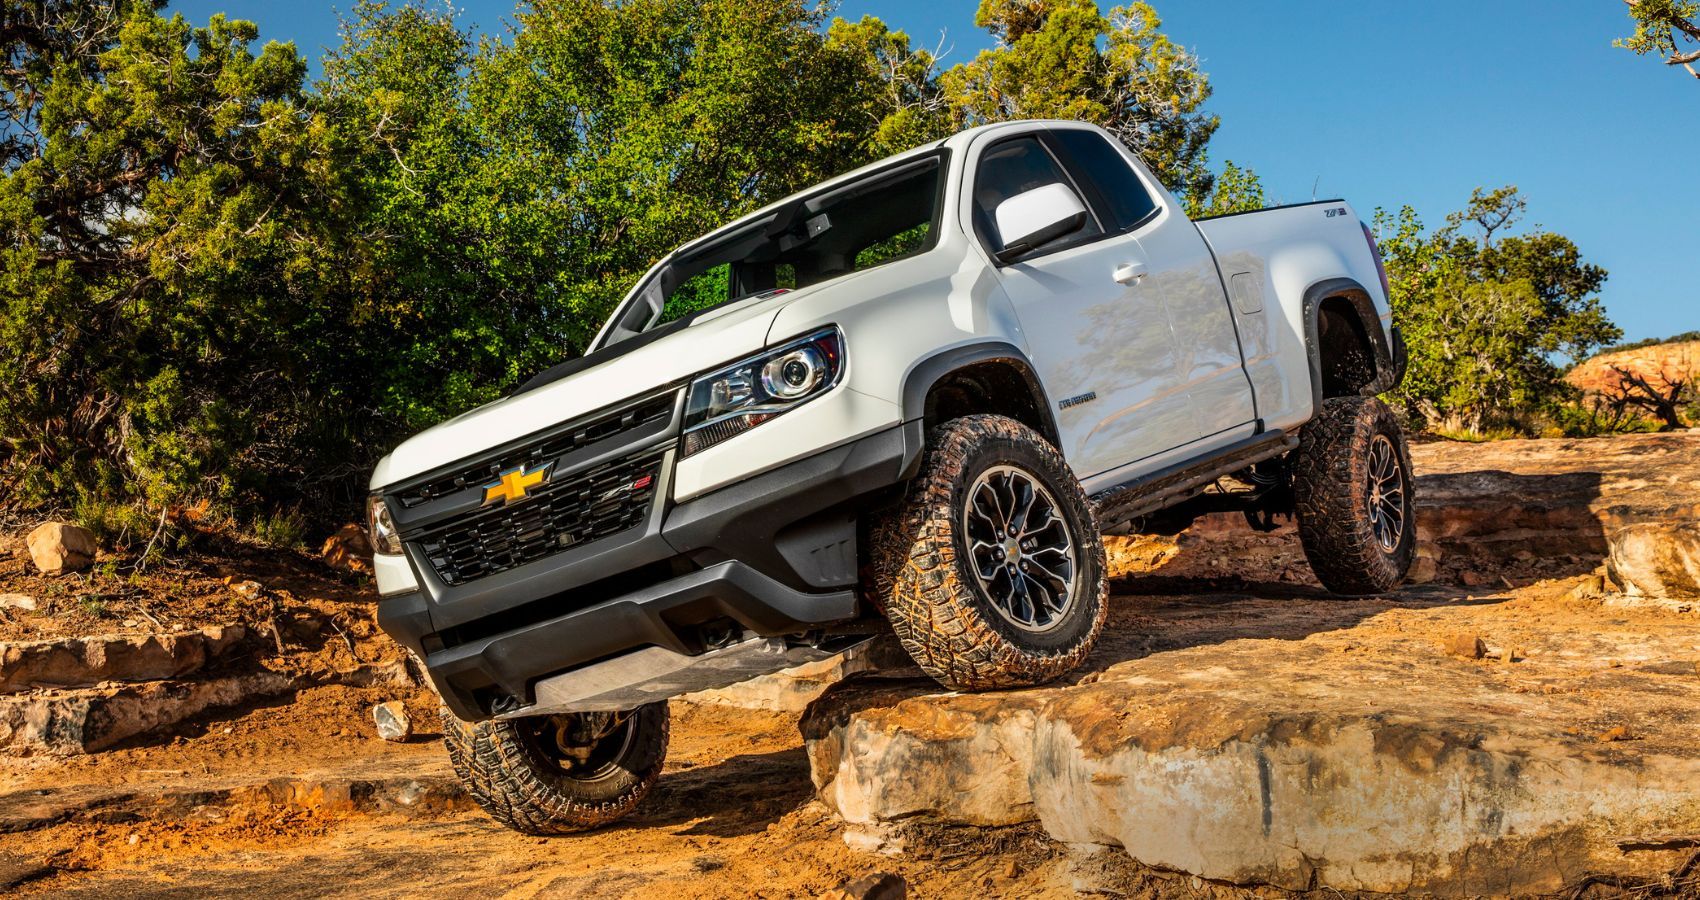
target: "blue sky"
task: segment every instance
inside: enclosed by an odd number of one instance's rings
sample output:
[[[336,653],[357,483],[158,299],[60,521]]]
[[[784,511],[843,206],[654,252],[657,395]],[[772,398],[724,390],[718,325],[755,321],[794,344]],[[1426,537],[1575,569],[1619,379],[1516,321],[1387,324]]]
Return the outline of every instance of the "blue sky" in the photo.
[[[1272,197],[1288,203],[1309,200],[1317,180],[1321,197],[1345,196],[1367,217],[1375,207],[1411,204],[1432,227],[1467,201],[1472,187],[1517,184],[1530,202],[1527,225],[1538,224],[1572,237],[1587,258],[1611,271],[1603,298],[1629,340],[1700,329],[1700,293],[1693,280],[1700,257],[1700,226],[1695,219],[1695,155],[1700,146],[1700,80],[1610,45],[1630,27],[1618,0],[1433,0],[1423,4],[1341,3],[1336,0],[1155,0],[1169,36],[1199,53],[1216,93],[1208,105],[1224,122],[1210,148],[1213,161],[1232,160],[1257,169]],[[851,19],[875,14],[930,48],[944,35],[948,64],[970,58],[991,42],[972,23],[977,0],[842,0],[837,13]],[[259,23],[263,39],[292,40],[311,58],[336,41],[336,8],[349,4],[300,0],[178,0],[170,7],[199,23],[218,10]],[[486,30],[497,30],[514,6],[512,0],[459,0],[466,21]]]

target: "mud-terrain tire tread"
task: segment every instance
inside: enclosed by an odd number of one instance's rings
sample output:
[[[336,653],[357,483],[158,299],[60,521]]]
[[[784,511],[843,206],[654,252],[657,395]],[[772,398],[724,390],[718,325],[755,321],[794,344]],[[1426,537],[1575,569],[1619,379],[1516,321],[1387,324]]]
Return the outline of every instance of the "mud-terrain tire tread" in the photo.
[[[920,668],[948,688],[967,692],[1027,686],[1048,682],[1075,670],[1093,650],[1107,615],[1104,549],[1090,504],[1061,455],[1037,432],[1011,418],[976,414],[943,423],[931,432],[920,471],[909,486],[903,505],[871,520],[863,582],[869,600],[888,618],[899,641]],[[958,565],[955,538],[958,510],[953,500],[958,489],[966,490],[963,468],[971,451],[1003,443],[1023,446],[1039,457],[1042,474],[1060,506],[1067,507],[1076,538],[1085,589],[1075,603],[1090,603],[1090,621],[1083,635],[1053,653],[1019,647],[1005,632],[1009,629],[981,597],[972,575]]]
[[[653,723],[639,723],[638,745],[632,748],[633,757],[645,763],[636,770],[613,776],[624,782],[614,796],[600,799],[585,799],[572,796],[540,773],[532,752],[513,721],[492,720],[474,723],[464,722],[444,707],[441,714],[445,746],[452,766],[474,800],[496,821],[518,832],[538,836],[566,834],[598,828],[628,815],[652,788],[663,768],[670,727],[666,704],[659,704],[659,714],[646,707],[633,714],[657,718]]]
[[[1394,412],[1376,397],[1351,396],[1325,399],[1321,413],[1303,429],[1292,467],[1293,489],[1301,544],[1311,568],[1324,587],[1335,594],[1361,596],[1390,591],[1403,580],[1414,558],[1416,527],[1412,470],[1406,440]],[[1365,489],[1370,444],[1378,433],[1391,437],[1405,478],[1407,516],[1400,544],[1391,555],[1381,550],[1376,540]]]

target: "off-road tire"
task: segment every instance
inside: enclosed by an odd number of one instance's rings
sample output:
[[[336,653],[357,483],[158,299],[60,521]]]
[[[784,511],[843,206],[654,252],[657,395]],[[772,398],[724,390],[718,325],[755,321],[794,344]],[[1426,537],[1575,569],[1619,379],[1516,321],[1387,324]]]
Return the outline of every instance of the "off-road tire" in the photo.
[[[1319,416],[1303,428],[1300,445],[1293,454],[1293,489],[1300,537],[1309,565],[1324,587],[1337,594],[1359,596],[1389,591],[1402,581],[1413,561],[1416,527],[1410,457],[1403,431],[1394,413],[1377,398],[1353,396],[1326,399]],[[1403,519],[1399,537],[1390,551],[1378,540],[1372,519],[1369,487],[1371,448],[1379,435],[1388,439],[1396,453],[1403,484]]]
[[[669,737],[669,715],[666,703],[654,703],[633,711],[635,733],[612,774],[592,781],[569,777],[539,752],[521,732],[522,720],[493,720],[474,723],[463,722],[445,708],[441,713],[445,745],[453,768],[473,798],[495,820],[516,831],[531,835],[557,835],[597,828],[628,815],[646,795],[661,773]]]
[[[921,669],[950,689],[971,691],[1033,685],[1056,679],[1078,668],[1094,647],[1106,618],[1104,549],[1085,493],[1056,449],[1031,428],[1004,416],[976,415],[945,422],[930,433],[923,462],[900,507],[872,521],[866,535],[868,549],[863,584],[868,596],[889,620],[901,644]],[[1013,466],[1046,487],[1068,529],[1075,551],[1075,580],[1070,599],[1049,631],[1037,634],[1017,627],[995,609],[970,566],[961,523],[966,494],[980,474],[996,466]]]

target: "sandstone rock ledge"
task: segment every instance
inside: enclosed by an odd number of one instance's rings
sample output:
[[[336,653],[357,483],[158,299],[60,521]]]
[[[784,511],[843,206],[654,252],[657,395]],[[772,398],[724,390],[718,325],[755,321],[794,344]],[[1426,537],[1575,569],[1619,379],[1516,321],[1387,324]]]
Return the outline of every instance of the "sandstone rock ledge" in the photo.
[[[991,826],[1035,822],[1064,844],[1120,847],[1140,862],[1233,883],[1457,896],[1552,892],[1591,874],[1656,876],[1677,867],[1700,843],[1700,672],[1695,615],[1612,609],[1564,593],[1570,584],[1549,582],[1507,598],[1413,595],[1375,603],[1332,601],[1334,621],[1301,639],[1231,639],[1150,653],[1111,646],[1081,683],[992,695],[940,694],[929,681],[868,677],[838,685],[809,708],[801,722],[819,797],[849,824],[874,828],[912,822]],[[1484,637],[1490,659],[1462,659],[1444,653],[1445,638],[1461,631]],[[1166,605],[1196,608],[1203,598],[1129,598],[1145,623],[1163,623]],[[1266,601],[1224,596],[1219,613]]]

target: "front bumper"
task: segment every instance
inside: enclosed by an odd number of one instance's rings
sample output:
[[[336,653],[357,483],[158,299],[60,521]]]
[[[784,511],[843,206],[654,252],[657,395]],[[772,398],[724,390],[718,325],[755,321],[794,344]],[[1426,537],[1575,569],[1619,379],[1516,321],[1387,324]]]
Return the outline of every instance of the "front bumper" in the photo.
[[[559,677],[583,669],[604,694],[621,686],[605,684],[610,668],[592,666],[650,647],[693,659],[736,642],[798,634],[857,618],[857,520],[868,501],[907,479],[918,464],[922,438],[919,421],[881,431],[677,505],[668,503],[666,489],[659,490],[655,508],[641,527],[459,586],[446,585],[434,577],[429,563],[410,545],[409,557],[422,588],[382,599],[378,621],[387,632],[420,655],[446,706],[469,721],[536,708],[538,680],[548,678],[556,695],[574,692],[573,679]],[[777,666],[787,665],[785,653],[770,654]]]

